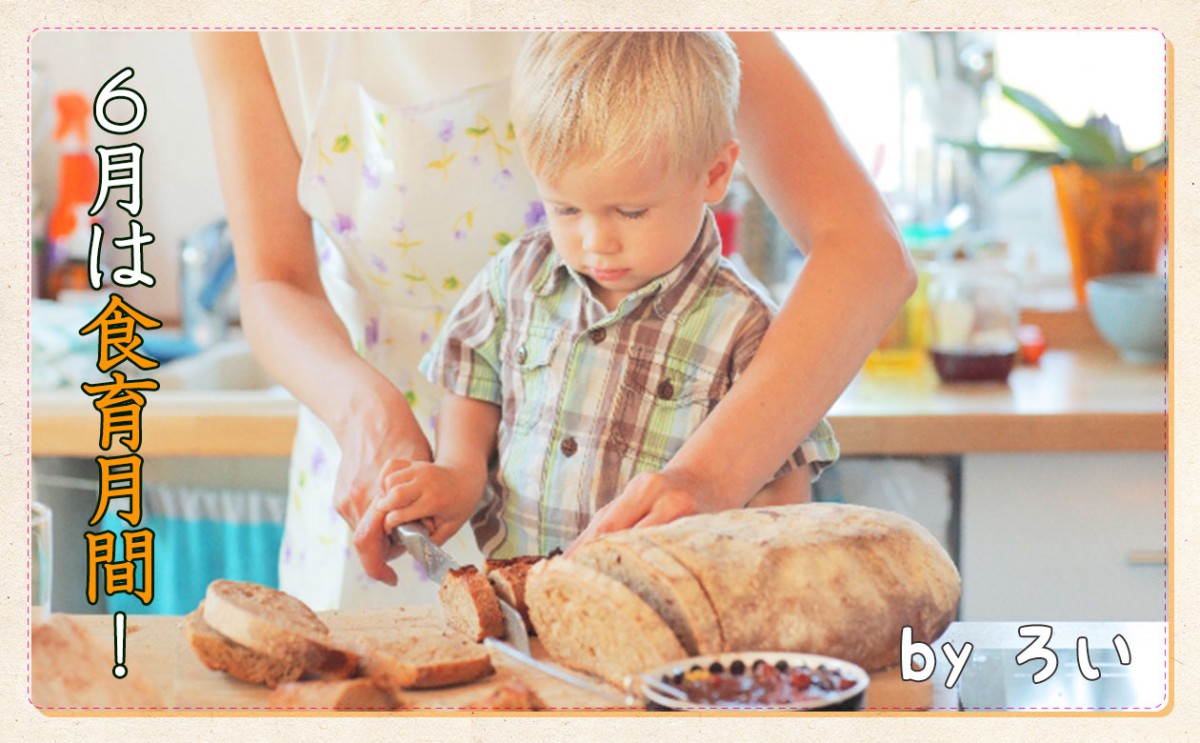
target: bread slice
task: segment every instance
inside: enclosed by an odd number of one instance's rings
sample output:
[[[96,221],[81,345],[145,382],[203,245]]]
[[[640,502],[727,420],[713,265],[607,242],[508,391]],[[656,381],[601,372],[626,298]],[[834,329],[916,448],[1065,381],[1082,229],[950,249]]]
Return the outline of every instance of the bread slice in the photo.
[[[464,706],[464,710],[524,710],[535,711],[545,709],[545,705],[535,692],[518,679],[514,677],[502,683],[480,698]]]
[[[270,707],[284,709],[313,709],[347,711],[392,710],[400,706],[397,699],[389,692],[381,688],[371,679],[359,678],[347,680],[332,680],[284,683],[269,696]]]
[[[200,607],[185,617],[182,623],[184,634],[193,650],[203,665],[214,671],[222,671],[233,677],[250,683],[263,684],[273,689],[280,684],[296,680],[304,673],[304,666],[292,660],[265,655],[233,641],[213,629],[203,618],[203,601]]]
[[[495,672],[487,650],[455,631],[444,630],[439,634],[411,636],[385,640],[363,637],[357,641],[362,655],[360,667],[361,673],[374,679],[387,689],[408,688],[435,688],[471,682]]]
[[[486,577],[473,564],[448,571],[439,590],[439,596],[449,625],[463,633],[474,641],[479,643],[486,637],[502,638],[505,634],[505,627],[496,592]]]
[[[535,565],[529,572],[526,593],[531,618],[544,648],[558,661],[577,669],[597,675],[620,686],[625,676],[686,657],[687,653],[672,630],[659,614],[624,584],[594,569],[563,557],[555,557]]]
[[[222,580],[216,580],[209,584],[203,604],[203,618],[211,628],[233,641],[260,653],[302,666],[306,673],[325,678],[347,678],[353,675],[358,665],[357,655],[331,638],[327,627],[302,601],[282,592],[256,583]]]
[[[525,589],[528,573],[532,566],[545,558],[538,556],[522,556],[508,559],[489,559],[485,561],[485,569],[487,577],[499,598],[515,608],[521,615],[527,631],[532,635],[535,631],[529,617],[528,608],[525,598]]]
[[[841,657],[872,671],[899,663],[901,629],[911,626],[914,640],[931,643],[944,631],[955,614],[961,582],[953,562],[929,532],[906,516],[885,510],[834,503],[809,504],[742,509],[681,519],[664,525],[639,529],[640,535],[670,553],[698,579],[721,621],[727,651],[766,650],[809,652]]]
[[[662,617],[678,638],[689,655],[704,655],[722,652],[724,648],[723,636],[718,618],[708,597],[695,576],[670,554],[652,542],[641,537],[639,529],[611,534],[584,544],[572,555],[572,559],[605,574],[627,586]]]

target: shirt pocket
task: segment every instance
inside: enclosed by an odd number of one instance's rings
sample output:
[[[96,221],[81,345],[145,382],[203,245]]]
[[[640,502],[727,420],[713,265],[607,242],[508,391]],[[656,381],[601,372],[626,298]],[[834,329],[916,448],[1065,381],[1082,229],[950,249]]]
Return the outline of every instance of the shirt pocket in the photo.
[[[502,359],[505,368],[511,371],[506,375],[512,382],[503,405],[512,411],[511,424],[514,431],[525,433],[531,432],[540,425],[548,429],[554,425],[556,403],[561,391],[561,364],[555,364],[556,358],[560,352],[564,333],[562,328],[547,326],[531,326],[518,332],[503,346]]]
[[[635,459],[636,471],[661,468],[682,446],[728,389],[730,377],[718,367],[675,356],[635,348],[630,352],[621,384],[612,428],[614,445],[623,457]]]

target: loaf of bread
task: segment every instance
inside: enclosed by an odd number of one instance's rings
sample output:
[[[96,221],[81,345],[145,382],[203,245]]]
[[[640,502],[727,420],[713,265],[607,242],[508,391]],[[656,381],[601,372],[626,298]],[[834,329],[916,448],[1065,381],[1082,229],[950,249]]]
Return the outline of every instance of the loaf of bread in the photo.
[[[505,634],[505,627],[496,592],[487,578],[473,564],[448,571],[439,589],[439,596],[448,624],[476,642],[480,642],[486,637],[502,638]]]
[[[202,611],[203,619],[211,628],[232,641],[262,654],[301,666],[307,674],[324,678],[339,679],[351,677],[358,667],[358,658],[355,652],[329,636],[328,628],[303,602],[283,592],[255,583],[216,579],[207,589]]]
[[[203,601],[200,607],[185,617],[182,624],[186,639],[201,662],[211,670],[222,671],[235,678],[251,683],[264,684],[270,688],[298,679],[304,672],[303,665],[291,659],[269,656],[237,643],[214,630],[203,618]]]
[[[846,659],[871,671],[898,663],[902,628],[911,626],[914,640],[933,642],[954,617],[960,590],[960,577],[949,556],[926,529],[894,512],[843,504],[817,503],[736,510],[685,518],[664,525],[605,535],[581,546],[570,559],[558,558],[531,570],[527,587],[531,618],[546,649],[561,662],[619,683],[624,675],[641,671],[692,652],[771,650],[818,653]],[[624,588],[627,596],[607,603],[605,597],[621,593],[578,578],[578,569],[595,573]],[[658,616],[671,635],[643,631],[647,619],[630,620],[630,612]]]
[[[270,707],[281,709],[294,709],[352,711],[391,710],[399,707],[398,701],[392,694],[378,686],[373,680],[365,678],[284,683],[269,696]]]

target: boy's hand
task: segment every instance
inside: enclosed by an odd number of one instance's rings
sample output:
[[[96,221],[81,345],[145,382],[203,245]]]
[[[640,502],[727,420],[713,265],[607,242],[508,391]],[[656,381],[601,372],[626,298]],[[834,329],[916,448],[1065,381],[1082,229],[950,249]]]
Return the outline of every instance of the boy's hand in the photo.
[[[474,511],[484,491],[475,478],[455,468],[428,462],[412,462],[405,460],[390,460],[385,467],[382,476],[384,494],[375,505],[384,515],[384,528],[389,533],[400,524],[416,521],[424,522],[434,543],[441,545],[458,531]]]
[[[429,444],[401,395],[393,390],[394,394],[367,395],[352,402],[350,421],[337,438],[342,454],[337,473],[333,503],[336,510],[352,529],[354,546],[366,574],[390,585],[397,585],[397,574],[387,563],[403,551],[390,541],[383,527],[383,513],[374,504],[383,495],[380,471],[387,465],[385,456],[401,456],[413,461],[432,458]]]
[[[730,506],[719,499],[711,480],[695,477],[680,469],[667,468],[657,472],[642,472],[630,481],[621,495],[597,511],[586,529],[565,551],[568,556],[583,543],[596,536],[633,527],[664,524],[685,516],[722,510]]]

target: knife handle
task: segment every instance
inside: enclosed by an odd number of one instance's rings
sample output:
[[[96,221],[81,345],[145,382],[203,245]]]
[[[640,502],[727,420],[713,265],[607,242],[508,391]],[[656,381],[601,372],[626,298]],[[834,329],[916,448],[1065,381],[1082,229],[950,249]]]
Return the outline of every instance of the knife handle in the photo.
[[[395,557],[398,557],[410,551],[405,544],[404,537],[420,537],[428,540],[430,537],[430,532],[421,521],[414,521],[401,524],[394,528],[389,534],[390,541],[404,549]]]
[[[430,539],[430,532],[423,522],[419,521],[414,521],[401,524],[396,527],[393,534],[397,536],[408,535],[412,535],[419,536],[426,539]]]

